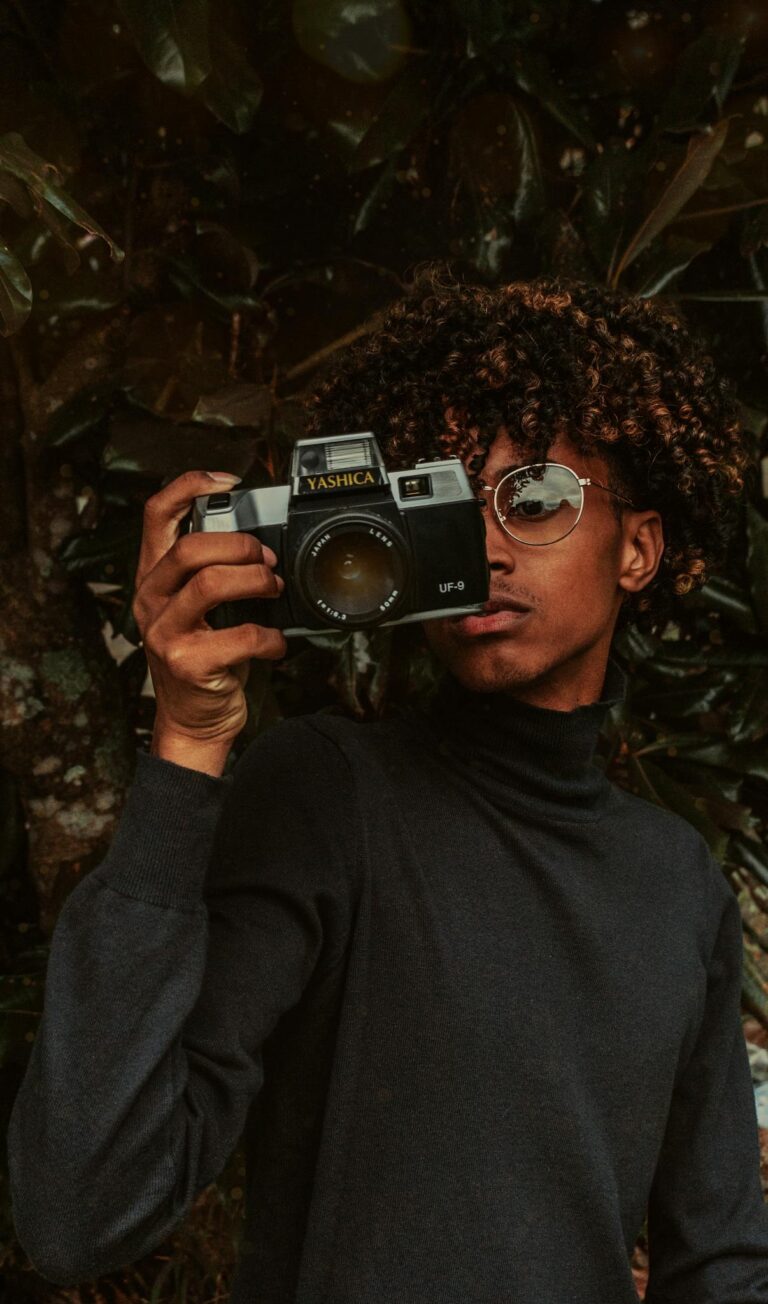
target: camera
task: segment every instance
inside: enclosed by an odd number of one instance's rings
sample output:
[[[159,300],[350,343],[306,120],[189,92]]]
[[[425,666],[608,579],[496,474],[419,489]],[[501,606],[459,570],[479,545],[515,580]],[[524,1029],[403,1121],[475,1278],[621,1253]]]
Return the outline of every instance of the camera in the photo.
[[[214,629],[248,622],[282,630],[286,636],[391,625],[480,612],[488,598],[489,576],[482,511],[459,457],[419,461],[412,469],[387,471],[375,434],[366,432],[297,440],[292,451],[289,483],[254,489],[237,489],[197,496],[185,521],[189,530],[251,532],[279,558],[274,569],[286,582],[278,598],[242,598],[217,604],[205,617]]]

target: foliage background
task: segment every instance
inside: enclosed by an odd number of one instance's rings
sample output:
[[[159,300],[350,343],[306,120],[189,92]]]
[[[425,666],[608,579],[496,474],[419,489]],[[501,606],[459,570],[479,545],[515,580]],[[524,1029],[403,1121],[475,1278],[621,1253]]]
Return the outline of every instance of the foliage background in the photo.
[[[337,348],[373,327],[417,261],[440,257],[486,284],[555,270],[648,296],[673,295],[738,390],[754,456],[754,476],[731,558],[657,638],[627,632],[614,649],[630,672],[630,698],[608,721],[600,756],[615,781],[679,812],[701,830],[741,899],[745,930],[743,1009],[753,1039],[768,1040],[768,382],[768,11],[756,0],[699,0],[637,8],[591,0],[371,0],[364,6],[337,0],[0,0],[0,459],[4,500],[0,523],[0,917],[0,1122],[5,1123],[39,1021],[50,932],[68,892],[106,853],[139,747],[151,736],[154,703],[130,608],[144,500],[187,468],[232,469],[249,488],[282,480],[291,443],[302,431],[302,399]],[[145,1260],[104,1281],[61,1291],[34,1274],[14,1238],[6,1185],[0,1192],[0,1282],[13,1300],[226,1300],[241,1211],[243,1159],[237,1151],[224,1175],[199,1200],[176,1235]],[[338,700],[365,718],[427,688],[432,668],[417,638],[382,629],[368,637],[295,639],[279,667],[254,663],[248,686],[251,714],[229,763],[268,722]],[[632,1260],[639,1288],[644,1289],[643,1236]]]

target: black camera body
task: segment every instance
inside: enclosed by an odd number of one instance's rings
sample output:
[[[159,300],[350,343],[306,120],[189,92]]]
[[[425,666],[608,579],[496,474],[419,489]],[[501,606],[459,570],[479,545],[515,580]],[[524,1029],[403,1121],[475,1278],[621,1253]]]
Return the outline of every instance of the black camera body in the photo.
[[[296,442],[292,454],[290,483],[263,488],[234,490],[197,496],[186,520],[190,530],[250,532],[277,554],[276,572],[286,581],[279,598],[243,598],[218,604],[205,617],[214,629],[248,622],[282,630],[286,636],[391,625],[480,612],[488,598],[489,576],[482,511],[459,457],[419,462],[413,469],[387,472],[375,435],[371,431]]]

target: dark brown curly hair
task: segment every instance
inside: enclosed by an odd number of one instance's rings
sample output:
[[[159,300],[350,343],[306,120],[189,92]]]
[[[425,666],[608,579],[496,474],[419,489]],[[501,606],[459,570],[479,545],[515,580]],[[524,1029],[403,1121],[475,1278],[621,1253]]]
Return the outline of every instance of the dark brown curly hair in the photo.
[[[420,457],[467,456],[476,438],[480,448],[468,466],[475,484],[499,425],[503,424],[531,461],[544,460],[558,433],[565,432],[580,451],[602,455],[610,468],[610,484],[642,510],[653,508],[661,514],[666,547],[657,575],[641,592],[626,596],[615,631],[632,622],[642,632],[660,632],[678,609],[677,598],[699,588],[727,556],[750,464],[736,396],[670,300],[640,298],[564,276],[549,275],[487,287],[460,280],[445,261],[417,263],[404,297],[390,305],[374,330],[345,347],[303,400],[308,436],[373,429],[389,466],[403,469]],[[625,505],[611,495],[612,509],[620,522]]]

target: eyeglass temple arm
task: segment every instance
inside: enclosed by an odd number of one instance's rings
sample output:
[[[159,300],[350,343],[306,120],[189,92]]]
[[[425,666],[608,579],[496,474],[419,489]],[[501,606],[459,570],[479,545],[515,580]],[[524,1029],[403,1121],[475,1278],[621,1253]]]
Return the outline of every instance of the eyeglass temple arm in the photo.
[[[606,485],[591,478],[577,477],[580,485],[594,485],[603,489],[613,494],[634,508],[634,504],[622,494]]]
[[[582,486],[595,485],[613,494],[634,508],[635,505],[628,498],[609,487],[589,477],[576,477],[578,482]],[[494,486],[484,484],[480,484],[480,489],[488,491],[495,492]]]

